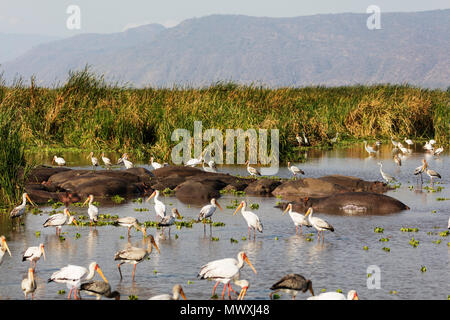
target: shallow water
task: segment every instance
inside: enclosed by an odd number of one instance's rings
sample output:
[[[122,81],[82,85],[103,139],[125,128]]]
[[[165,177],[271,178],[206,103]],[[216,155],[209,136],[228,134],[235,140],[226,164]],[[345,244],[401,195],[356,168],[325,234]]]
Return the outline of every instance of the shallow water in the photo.
[[[121,282],[113,254],[127,245],[127,229],[122,227],[103,226],[91,231],[89,227],[63,226],[64,242],[55,236],[55,229],[41,227],[52,208],[43,206],[41,215],[26,214],[22,225],[13,225],[7,215],[0,216],[0,234],[6,235],[13,257],[5,256],[0,267],[0,299],[24,299],[20,284],[27,274],[28,261],[22,262],[22,254],[27,247],[36,246],[41,242],[45,243],[47,259],[38,261],[36,272],[37,286],[34,299],[66,299],[68,291],[65,285],[47,281],[51,274],[69,263],[87,267],[91,261],[97,261],[113,289],[121,292],[122,300],[133,294],[142,300],[158,294],[170,293],[174,284],[181,284],[188,299],[210,299],[214,283],[195,278],[202,265],[212,260],[236,256],[239,251],[244,250],[257,271],[256,276],[247,264],[241,271],[241,278],[251,282],[245,299],[268,299],[271,285],[287,273],[298,273],[312,280],[315,292],[341,290],[345,293],[354,288],[361,299],[446,299],[450,293],[449,280],[449,238],[438,234],[447,230],[450,209],[450,200],[437,201],[437,197],[450,199],[450,158],[447,152],[439,157],[426,156],[429,166],[441,174],[442,178],[433,188],[444,187],[440,192],[428,192],[417,185],[413,171],[425,156],[419,145],[400,168],[392,161],[390,145],[383,145],[377,157],[368,157],[361,144],[351,148],[326,151],[308,151],[306,163],[297,164],[305,171],[307,177],[318,177],[330,174],[352,175],[367,180],[382,180],[377,162],[382,161],[384,171],[394,175],[401,184],[400,188],[386,193],[408,205],[412,210],[384,216],[357,217],[316,214],[334,225],[335,233],[325,232],[325,243],[318,243],[315,230],[305,228],[302,235],[295,235],[295,228],[288,214],[281,216],[282,211],[274,207],[279,198],[221,196],[219,202],[225,210],[214,213],[213,221],[225,222],[225,227],[212,227],[212,235],[220,241],[211,241],[209,225],[205,236],[202,224],[194,224],[192,228],[171,228],[170,239],[166,229],[164,239],[160,230],[149,228],[148,232],[156,236],[161,253],[153,251],[150,259],[137,265],[135,283],[131,279],[132,265],[122,264],[123,278]],[[235,210],[225,208],[236,199],[259,204],[259,209],[252,211],[258,214],[264,224],[264,233],[257,233],[255,240],[241,240],[248,235],[248,228],[241,214],[232,215]],[[142,222],[156,219],[152,201],[148,203],[129,202],[119,205],[100,205],[100,213],[124,216],[135,216]],[[161,197],[169,210],[176,206],[186,221],[197,217],[200,207],[182,203],[175,197]],[[367,288],[367,268],[373,264],[380,268],[380,289]],[[78,154],[63,154],[69,166],[75,168],[89,168],[89,160]],[[245,166],[219,166],[219,171],[247,175]],[[132,245],[143,246],[141,234],[132,229],[130,241]],[[33,155],[38,163],[50,164],[52,155]],[[71,207],[71,213],[87,215],[87,208]],[[281,177],[291,177],[290,173],[284,166],[277,175]],[[400,232],[401,227],[419,228],[418,232]],[[421,243],[415,248],[408,244],[412,236]],[[296,299],[306,299],[310,293],[300,293]],[[384,228],[384,233],[374,233],[375,226]],[[424,186],[429,186],[429,177],[424,175]],[[133,209],[144,207],[150,211],[137,212]],[[220,284],[216,292],[220,296],[223,288]],[[291,299],[287,294],[281,294],[281,299]],[[379,242],[380,238],[389,238],[389,242]],[[60,289],[66,290],[66,294],[57,294]],[[427,272],[421,272],[421,266],[426,266]],[[383,251],[383,247],[390,247],[390,252]],[[230,238],[236,239],[239,243],[231,243]],[[36,237],[36,231],[41,231],[40,237]],[[432,243],[440,238],[441,244]],[[110,155],[114,161],[118,155]],[[76,239],[76,232],[82,236]],[[83,294],[88,300],[93,298]]]

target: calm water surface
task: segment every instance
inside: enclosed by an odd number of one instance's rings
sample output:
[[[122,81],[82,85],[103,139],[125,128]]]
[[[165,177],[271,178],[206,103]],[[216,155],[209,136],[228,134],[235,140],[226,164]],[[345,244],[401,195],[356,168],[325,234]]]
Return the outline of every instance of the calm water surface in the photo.
[[[398,168],[392,159],[390,146],[384,145],[376,157],[368,157],[361,145],[350,148],[326,151],[308,151],[306,162],[297,165],[305,171],[307,177],[318,177],[330,174],[352,175],[367,180],[382,180],[377,162],[382,161],[384,171],[394,175],[401,184],[400,188],[386,193],[407,204],[412,210],[386,216],[357,217],[316,214],[334,225],[335,233],[325,232],[325,243],[318,243],[315,230],[305,228],[302,235],[295,235],[295,228],[288,214],[281,216],[282,211],[274,207],[278,198],[238,197],[226,195],[218,199],[225,211],[216,211],[213,221],[225,222],[225,227],[212,227],[212,235],[220,241],[212,241],[208,226],[205,235],[201,224],[194,224],[192,228],[172,228],[170,239],[167,232],[150,227],[148,231],[156,237],[161,253],[153,252],[150,259],[137,265],[135,283],[131,279],[132,265],[122,265],[123,280],[121,280],[113,257],[115,252],[127,246],[126,227],[103,226],[91,231],[89,227],[63,226],[65,242],[56,237],[54,228],[42,228],[52,208],[43,206],[41,215],[26,214],[22,226],[13,226],[6,214],[1,216],[0,233],[7,237],[12,256],[5,256],[0,267],[0,299],[24,299],[20,284],[27,274],[28,261],[22,262],[22,254],[27,247],[45,243],[47,259],[38,261],[36,272],[37,288],[34,299],[65,299],[68,291],[65,285],[46,281],[53,272],[69,264],[88,266],[91,261],[97,261],[114,290],[120,291],[123,300],[134,294],[141,300],[158,294],[170,293],[174,284],[181,284],[188,299],[210,299],[214,283],[195,278],[202,265],[212,260],[236,256],[239,251],[244,250],[257,271],[256,276],[246,264],[241,271],[241,279],[246,279],[251,283],[245,299],[268,299],[271,285],[287,273],[299,273],[312,280],[314,292],[341,290],[345,293],[352,289],[356,289],[361,299],[446,299],[450,293],[449,270],[450,238],[438,234],[447,230],[447,224],[450,214],[450,200],[438,201],[438,197],[450,199],[450,158],[447,152],[439,157],[426,156],[419,145],[409,157],[403,159],[403,166]],[[253,211],[258,214],[264,224],[264,234],[256,234],[256,240],[241,240],[249,235],[247,226],[241,214],[232,215],[235,210],[226,208],[236,199],[259,204],[259,209]],[[119,205],[100,205],[100,213],[123,216],[136,216],[141,222],[157,220],[152,203],[129,202]],[[425,156],[430,166],[441,174],[442,178],[433,188],[442,187],[442,191],[430,192],[419,187],[412,173]],[[169,210],[176,206],[186,221],[197,217],[200,207],[182,203],[175,197],[161,197]],[[377,265],[381,272],[381,289],[367,289],[367,267]],[[62,154],[71,168],[89,168],[89,161],[81,154]],[[236,174],[247,175],[245,166],[221,166],[218,171]],[[32,155],[37,163],[50,164],[53,154]],[[143,246],[141,234],[133,230],[129,242],[135,246]],[[87,208],[71,207],[70,211],[76,215],[87,215]],[[291,177],[290,172],[284,166],[277,174],[281,177]],[[419,228],[418,232],[400,232],[401,227]],[[408,243],[412,237],[421,242],[415,249]],[[375,226],[384,228],[384,233],[374,233]],[[299,294],[296,299],[306,299],[310,294]],[[424,175],[424,187],[429,185],[429,177]],[[146,207],[149,211],[138,212],[133,209]],[[57,294],[60,289],[66,290],[66,295]],[[280,299],[291,299],[288,295],[282,294]],[[221,295],[222,285],[218,285],[217,293]],[[109,154],[113,161],[120,155]],[[380,238],[389,238],[389,242],[380,242]],[[421,272],[421,266],[426,266],[427,272]],[[306,241],[309,232],[313,241]],[[236,239],[239,243],[231,243],[230,238]],[[383,251],[383,247],[390,248],[390,252]],[[36,231],[41,231],[40,237],[36,237]],[[441,244],[432,243],[441,238]],[[148,164],[136,164],[148,168]],[[76,239],[76,232],[82,236]],[[93,298],[83,294],[88,300]],[[123,170],[122,166],[114,170]],[[369,250],[362,250],[367,245]]]

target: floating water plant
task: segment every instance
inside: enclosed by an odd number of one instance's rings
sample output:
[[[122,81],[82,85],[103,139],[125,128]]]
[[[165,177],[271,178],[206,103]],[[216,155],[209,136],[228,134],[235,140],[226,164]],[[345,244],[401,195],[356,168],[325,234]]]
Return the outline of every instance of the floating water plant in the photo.
[[[387,252],[390,252],[390,248],[387,247],[384,247],[381,249]]]
[[[252,203],[250,206],[251,209],[255,209],[255,210],[259,209],[259,204],[255,203]]]
[[[41,233],[40,231],[36,231],[35,234],[37,238],[40,237]]]
[[[369,249],[368,246],[364,246],[363,249],[364,250],[368,250]]]
[[[124,198],[119,195],[115,195],[111,197],[111,200],[117,204],[119,204],[123,202],[124,200],[125,202],[125,198]]]
[[[238,243],[238,240],[234,239],[235,238],[230,238],[230,242],[233,243]]]
[[[414,239],[414,238],[413,236],[409,242],[409,244],[413,246],[413,247],[417,247],[419,245],[419,241]]]
[[[405,232],[417,232],[420,230],[417,228],[408,228],[402,227],[400,230],[400,231]]]
[[[384,228],[379,227],[375,227],[374,230],[375,233],[383,233],[384,232]]]
[[[422,272],[426,272],[427,270],[426,266],[422,266],[420,270]]]
[[[211,237],[211,240],[214,241],[219,241],[219,238],[217,237]]]
[[[389,240],[389,238],[382,238],[378,240],[381,242],[388,242]]]
[[[128,298],[128,300],[138,300],[138,296],[134,295],[129,295]]]

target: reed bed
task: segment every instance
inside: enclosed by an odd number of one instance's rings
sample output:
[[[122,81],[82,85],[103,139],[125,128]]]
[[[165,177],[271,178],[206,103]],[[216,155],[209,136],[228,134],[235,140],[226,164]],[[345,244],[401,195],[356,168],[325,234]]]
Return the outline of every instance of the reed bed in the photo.
[[[304,132],[310,138],[312,145],[323,146],[338,132],[343,140],[388,139],[392,136],[402,140],[406,137],[418,139],[436,139],[439,145],[448,145],[450,140],[450,91],[431,90],[402,85],[376,85],[370,86],[283,88],[272,89],[264,87],[238,85],[233,83],[219,83],[203,88],[176,87],[170,88],[149,88],[137,89],[115,84],[107,84],[102,78],[86,70],[71,72],[66,83],[60,87],[46,88],[36,86],[33,78],[27,87],[19,80],[11,87],[0,86],[0,110],[15,110],[14,121],[19,129],[20,136],[29,148],[76,147],[84,150],[130,152],[136,158],[143,158],[152,155],[163,161],[170,161],[171,148],[178,143],[171,141],[172,132],[179,128],[188,129],[193,135],[194,121],[202,121],[203,130],[214,128],[221,130],[225,136],[225,129],[280,129],[280,161],[298,156],[298,145],[295,138],[296,133]]]

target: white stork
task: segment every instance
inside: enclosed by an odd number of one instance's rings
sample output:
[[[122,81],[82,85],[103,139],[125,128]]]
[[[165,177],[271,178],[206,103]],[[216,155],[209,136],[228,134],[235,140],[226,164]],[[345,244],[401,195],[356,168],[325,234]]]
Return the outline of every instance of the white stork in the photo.
[[[313,208],[311,207],[310,207],[305,215],[308,219],[309,223],[317,230],[318,239],[320,239],[319,233],[320,234],[321,232],[322,236],[322,241],[324,240],[323,231],[325,230],[329,230],[334,233],[334,229],[333,226],[326,221],[322,219],[316,217],[312,217],[313,212]]]
[[[341,293],[335,292],[325,292],[320,294],[316,296],[310,297],[306,300],[359,300],[359,298],[355,290],[350,290],[346,296]]]
[[[6,252],[7,251],[11,257],[11,252],[7,244],[5,236],[1,235],[3,236],[0,236],[0,265],[1,265],[3,258],[3,257]]]
[[[234,215],[242,208],[241,212],[248,225],[249,233],[249,240],[251,236],[251,229],[253,229],[254,237],[255,239],[255,230],[258,230],[261,234],[263,231],[263,226],[261,221],[259,217],[254,213],[246,210],[246,205],[247,207],[246,201],[242,201],[238,207],[237,208],[233,215]]]
[[[38,246],[33,246],[28,248],[24,253],[22,259],[22,261],[26,261],[26,260],[30,261],[30,265],[33,269],[34,270],[36,266],[37,263],[38,262],[42,254],[44,256],[44,260],[46,260],[45,250],[44,247],[45,247],[43,243],[42,243]]]
[[[26,299],[27,299],[28,294],[31,294],[31,299],[35,298],[34,297],[34,293],[37,287],[36,282],[34,278],[34,270],[33,268],[29,268],[28,271],[28,278],[23,279],[21,283],[21,287]]]
[[[52,164],[55,163],[59,166],[63,166],[67,163],[66,162],[62,157],[57,157],[56,155],[53,157]]]
[[[174,284],[172,291],[172,295],[168,294],[163,294],[151,297],[147,300],[179,300],[180,294],[186,301],[186,297],[182,288],[181,285],[177,284],[175,286]]]
[[[92,231],[92,226],[94,222],[96,226],[97,225],[98,217],[98,207],[94,205],[93,206],[94,196],[92,195],[93,194],[89,195],[85,202],[84,201],[83,206],[87,204],[89,201],[88,208],[88,213],[90,220],[91,229]]]
[[[296,227],[296,236],[297,234],[299,225],[300,227],[300,231],[302,234],[302,226],[311,227],[311,225],[308,220],[303,214],[293,211],[292,210],[292,205],[290,202],[282,214],[283,216],[289,209],[289,214]]]
[[[166,214],[166,207],[163,202],[158,199],[160,192],[159,190],[154,190],[154,191],[149,197],[146,201],[148,202],[150,199],[154,197],[154,207],[157,217],[157,224],[159,221],[159,217],[164,218]]]
[[[72,222],[78,227],[75,217],[70,215],[70,213],[67,208],[65,208],[63,213],[55,214],[51,216],[44,222],[43,226],[45,227],[54,226],[56,230],[56,235],[60,235],[61,231],[63,225],[67,224],[71,224]]]
[[[70,291],[68,297],[70,300],[73,289],[75,289],[75,299],[77,299],[77,291],[83,277],[83,280],[91,280],[94,276],[96,270],[106,283],[108,282],[104,276],[102,271],[96,262],[91,262],[88,269],[84,267],[80,266],[72,265],[68,265],[62,268],[58,271],[54,272],[48,280],[49,283],[53,281],[59,283],[65,283],[67,287]]]
[[[257,272],[249,260],[245,252],[242,251],[237,254],[237,260],[233,258],[228,258],[217,260],[212,261],[202,266],[197,276],[201,279],[210,279],[216,281],[213,291],[212,295],[214,296],[217,287],[219,283],[224,283],[224,288],[222,294],[222,298],[223,300],[226,288],[228,288],[228,295],[231,299],[230,290],[236,292],[231,288],[230,281],[233,280],[238,280],[240,275],[240,270],[243,266],[245,262],[252,268],[256,275]]]

